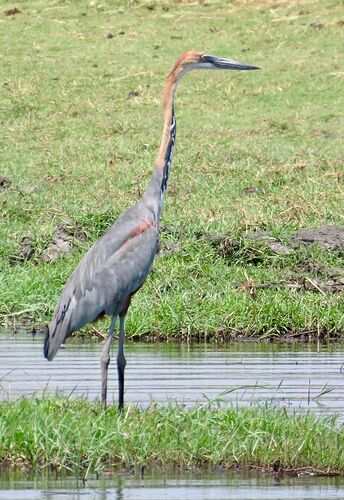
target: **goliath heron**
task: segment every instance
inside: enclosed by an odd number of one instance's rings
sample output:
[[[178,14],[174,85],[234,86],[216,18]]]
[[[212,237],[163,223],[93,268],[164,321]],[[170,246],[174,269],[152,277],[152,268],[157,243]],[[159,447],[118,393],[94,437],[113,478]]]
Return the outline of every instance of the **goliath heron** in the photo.
[[[132,297],[143,284],[151,268],[158,249],[160,218],[171,165],[176,134],[176,120],[174,110],[174,98],[177,85],[183,75],[194,69],[223,70],[254,70],[259,68],[234,60],[215,56],[199,51],[188,51],[178,58],[167,78],[163,93],[163,106],[164,122],[161,142],[155,166],[147,189],[140,200],[132,207],[126,210],[100,239],[94,243],[75,269],[63,290],[46,333],[44,345],[44,356],[51,361],[67,337],[87,324],[107,315],[112,316],[108,336],[101,355],[102,383],[101,397],[102,403],[106,406],[108,368],[110,360],[110,349],[117,316],[120,323],[118,343],[117,361],[119,400],[119,409],[122,409],[124,401],[124,373],[126,362],[124,354],[124,327],[126,314]]]

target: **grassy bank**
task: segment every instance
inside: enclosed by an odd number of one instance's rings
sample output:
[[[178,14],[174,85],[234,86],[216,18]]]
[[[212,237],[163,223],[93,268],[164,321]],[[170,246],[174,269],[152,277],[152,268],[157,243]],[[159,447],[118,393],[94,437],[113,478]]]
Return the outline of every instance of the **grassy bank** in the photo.
[[[120,470],[136,466],[157,465],[165,467],[193,468],[198,467],[254,467],[273,470],[290,471],[300,469],[311,469],[320,473],[344,473],[344,430],[331,419],[323,418],[319,420],[309,414],[298,415],[288,414],[285,410],[267,406],[242,409],[197,408],[185,410],[175,406],[159,409],[153,405],[148,410],[126,409],[122,415],[113,407],[104,412],[100,405],[80,400],[53,397],[33,400],[22,400],[11,403],[0,403],[0,463],[4,468],[13,466],[36,470],[53,469],[61,472],[70,471],[84,476],[90,472]]]
[[[127,321],[128,334],[209,334],[273,336],[298,331],[331,336],[344,332],[344,317],[338,289],[327,289],[326,283],[343,279],[343,252],[330,252],[317,246],[294,248],[291,237],[295,229],[342,223],[343,177],[340,173],[343,161],[343,52],[344,34],[341,0],[285,2],[257,1],[238,2],[122,1],[86,2],[29,0],[17,3],[21,12],[11,16],[0,12],[1,76],[0,175],[12,181],[0,187],[0,321],[6,326],[15,324],[23,315],[39,327],[49,320],[62,287],[82,255],[127,206],[135,202],[147,185],[155,158],[161,130],[160,97],[164,78],[177,56],[188,48],[204,49],[212,53],[237,58],[262,67],[263,71],[248,74],[199,72],[188,76],[179,87],[176,104],[178,126],[176,154],[163,216],[162,251],[148,280],[133,302]],[[55,232],[60,226],[67,227],[72,251],[53,262],[41,259]],[[266,230],[291,250],[277,254],[264,244],[252,243],[248,235],[255,230]],[[229,237],[234,242],[226,253],[208,237],[210,231]],[[20,245],[24,237],[30,238],[29,253]]]

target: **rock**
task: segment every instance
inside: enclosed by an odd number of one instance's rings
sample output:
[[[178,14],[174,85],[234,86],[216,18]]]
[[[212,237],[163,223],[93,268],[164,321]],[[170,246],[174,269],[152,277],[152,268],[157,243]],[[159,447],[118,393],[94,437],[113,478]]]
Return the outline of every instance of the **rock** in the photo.
[[[249,196],[256,195],[261,193],[261,189],[258,188],[253,186],[251,186],[244,188],[242,191],[242,193]]]
[[[249,233],[248,236],[255,241],[262,242],[270,249],[272,253],[279,255],[287,255],[291,252],[290,248],[285,245],[281,243],[268,232],[264,231],[254,231],[256,232]]]
[[[311,244],[316,243],[330,251],[344,249],[344,227],[332,225],[328,225],[321,228],[317,229],[300,230],[295,232],[294,236],[296,240],[302,243],[307,244]]]
[[[215,231],[209,231],[211,232],[206,232],[202,234],[197,234],[196,236],[199,241],[204,242],[210,242],[211,244],[216,246],[224,242],[229,235],[228,233],[222,233]]]
[[[324,26],[324,24],[323,24],[318,21],[314,22],[313,22],[309,24],[310,27],[314,29],[322,29]]]
[[[257,230],[246,234],[251,239],[258,241],[265,241],[263,242],[270,241],[277,241],[276,238],[273,237],[270,232],[267,231]]]
[[[279,255],[286,255],[290,254],[291,250],[285,245],[277,241],[278,242],[272,242],[268,245],[271,251],[276,254]]]

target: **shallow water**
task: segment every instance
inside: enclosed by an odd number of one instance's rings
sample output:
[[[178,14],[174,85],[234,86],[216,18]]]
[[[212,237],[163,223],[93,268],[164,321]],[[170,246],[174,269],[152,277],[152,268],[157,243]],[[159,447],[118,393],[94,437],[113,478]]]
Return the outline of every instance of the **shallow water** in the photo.
[[[210,474],[172,474],[140,478],[120,476],[98,480],[91,479],[84,485],[71,478],[58,480],[48,479],[20,479],[12,475],[0,477],[0,500],[8,500],[22,498],[27,500],[38,499],[62,500],[68,499],[161,500],[198,500],[202,499],[213,500],[222,500],[226,499],[245,500],[259,499],[272,500],[286,500],[292,498],[300,500],[336,500],[344,498],[344,478],[320,478],[312,477],[279,479],[270,477],[264,477],[253,474],[241,474],[230,472],[219,472]]]
[[[344,374],[341,370],[344,359],[344,344],[338,344],[317,348],[313,346],[293,346],[251,343],[236,343],[218,346],[214,345],[203,345],[135,344],[128,342],[126,346],[127,367],[125,401],[146,406],[152,400],[162,404],[172,400],[187,406],[217,398],[240,405],[246,405],[253,401],[279,401],[282,405],[292,409],[312,408],[319,414],[333,415],[337,412],[344,421],[344,400],[343,396]],[[42,336],[33,337],[23,334],[13,335],[0,332],[0,400],[10,400],[23,396],[40,395],[57,391],[75,396],[83,395],[91,399],[98,399],[100,391],[100,368],[99,357],[102,346],[94,343],[67,343],[52,362],[47,362],[42,355]],[[110,401],[117,400],[117,376],[114,345],[113,361],[110,365]]]

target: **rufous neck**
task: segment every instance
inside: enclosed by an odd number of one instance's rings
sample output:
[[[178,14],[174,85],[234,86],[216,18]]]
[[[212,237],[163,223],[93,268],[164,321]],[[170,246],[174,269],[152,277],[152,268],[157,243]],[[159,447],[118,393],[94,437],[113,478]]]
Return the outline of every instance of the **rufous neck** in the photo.
[[[178,82],[173,73],[170,73],[166,81],[163,94],[163,103],[164,123],[161,141],[159,150],[156,162],[156,166],[162,169],[164,168],[165,162],[166,153],[169,146],[171,131],[171,127],[174,117],[173,106],[175,93]]]

